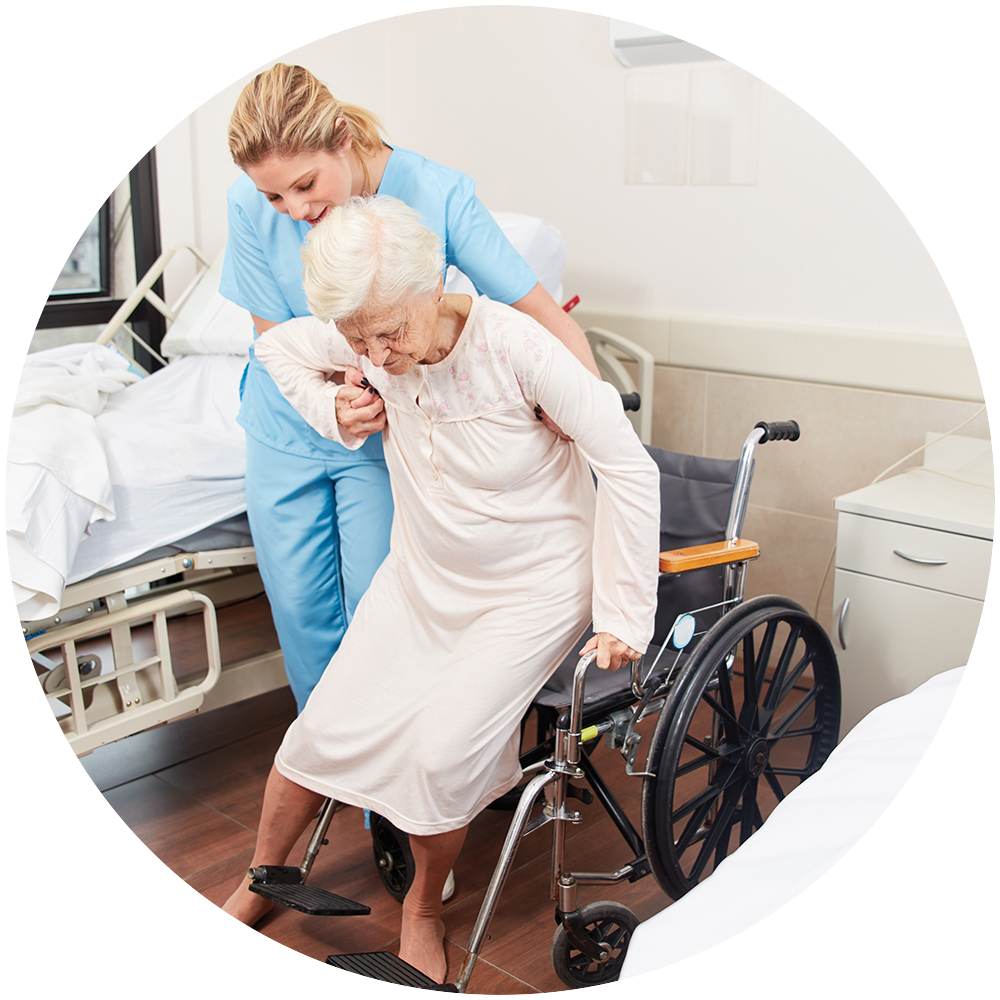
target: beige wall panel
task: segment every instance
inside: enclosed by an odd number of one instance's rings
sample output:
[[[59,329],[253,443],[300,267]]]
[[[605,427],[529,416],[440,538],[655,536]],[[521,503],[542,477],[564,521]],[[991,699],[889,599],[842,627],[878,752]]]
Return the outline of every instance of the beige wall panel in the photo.
[[[757,542],[761,549],[761,557],[749,566],[746,593],[747,598],[767,594],[776,594],[788,597],[802,604],[829,631],[831,624],[833,584],[833,572],[824,579],[836,538],[836,521],[804,516],[757,506],[750,502],[742,535]],[[756,493],[756,482],[751,491],[751,499]],[[819,614],[815,613],[819,597]]]

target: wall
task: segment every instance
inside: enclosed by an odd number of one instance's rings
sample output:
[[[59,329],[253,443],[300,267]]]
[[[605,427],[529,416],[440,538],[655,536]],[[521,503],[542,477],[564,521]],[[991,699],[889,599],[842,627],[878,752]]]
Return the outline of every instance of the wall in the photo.
[[[983,391],[951,297],[917,235],[876,179],[834,136],[801,109],[761,82],[756,184],[736,186],[641,186],[625,184],[626,88],[629,72],[610,53],[608,18],[541,8],[497,7],[434,11],[389,19],[323,39],[279,58],[310,67],[339,98],[371,107],[383,118],[389,140],[470,173],[488,208],[541,215],[560,229],[569,249],[563,288],[581,297],[580,320],[613,328],[642,342],[657,359],[654,444],[731,457],[757,419],[797,418],[804,428],[800,443],[762,448],[745,532],[765,550],[750,576],[750,592],[780,592],[813,608],[835,536],[833,497],[865,483],[923,440],[925,430],[946,431],[974,413]],[[250,72],[179,125],[158,147],[164,243],[187,239],[215,255],[225,242],[225,189],[237,175],[224,145],[227,117]],[[987,437],[984,414],[961,433]],[[820,618],[829,624],[830,582],[820,602]]]
[[[761,88],[757,184],[738,188],[625,185],[625,91],[629,72],[610,53],[608,18],[541,8],[502,7],[433,11],[389,19],[335,35],[280,57],[310,67],[340,98],[371,107],[383,118],[390,140],[470,173],[488,208],[542,215],[562,231],[569,250],[565,284],[588,308],[666,317],[674,312],[862,329],[964,336],[954,306],[921,242],[881,186],[839,141],[808,115],[765,84]],[[213,254],[225,241],[225,189],[237,174],[224,145],[228,116],[246,76],[197,110],[158,146],[164,240],[193,239]]]

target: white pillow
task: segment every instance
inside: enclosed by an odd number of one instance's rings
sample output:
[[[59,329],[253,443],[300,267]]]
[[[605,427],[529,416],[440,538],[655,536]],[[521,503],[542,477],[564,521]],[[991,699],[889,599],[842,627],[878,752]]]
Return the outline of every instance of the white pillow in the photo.
[[[220,253],[183,306],[170,326],[162,344],[161,352],[166,359],[189,355],[228,355],[247,356],[254,339],[253,323],[248,311],[221,296],[218,291],[224,254]]]
[[[491,214],[511,243],[532,269],[537,279],[557,303],[562,305],[562,276],[566,261],[566,247],[559,231],[552,225],[539,218],[515,213],[504,213],[492,212]],[[449,266],[446,276],[445,291],[451,293],[476,294],[471,281],[454,266]]]

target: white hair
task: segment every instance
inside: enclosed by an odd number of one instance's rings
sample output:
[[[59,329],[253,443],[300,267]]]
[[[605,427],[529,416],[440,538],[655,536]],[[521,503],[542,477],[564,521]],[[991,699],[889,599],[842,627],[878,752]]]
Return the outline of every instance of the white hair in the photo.
[[[414,297],[433,292],[442,273],[443,257],[438,237],[421,224],[417,212],[397,199],[386,196],[353,197],[342,207],[333,209],[308,235],[302,250],[303,287],[311,313],[326,322],[342,320],[363,310],[400,305]]]

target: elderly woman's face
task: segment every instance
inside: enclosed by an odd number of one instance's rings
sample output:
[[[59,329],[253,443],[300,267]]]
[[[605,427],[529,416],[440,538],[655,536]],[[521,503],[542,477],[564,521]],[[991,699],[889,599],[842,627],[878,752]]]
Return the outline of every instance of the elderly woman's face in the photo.
[[[403,304],[360,312],[337,322],[337,328],[355,353],[369,358],[373,364],[393,375],[405,375],[420,363],[434,363],[448,354],[439,352],[437,327],[438,313],[437,308],[438,292],[411,299]]]

